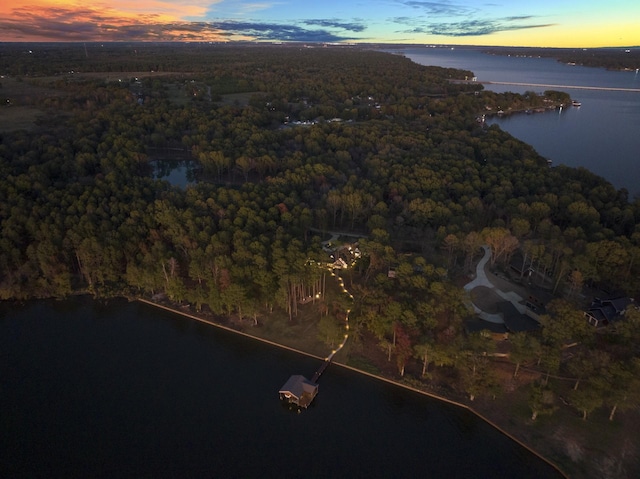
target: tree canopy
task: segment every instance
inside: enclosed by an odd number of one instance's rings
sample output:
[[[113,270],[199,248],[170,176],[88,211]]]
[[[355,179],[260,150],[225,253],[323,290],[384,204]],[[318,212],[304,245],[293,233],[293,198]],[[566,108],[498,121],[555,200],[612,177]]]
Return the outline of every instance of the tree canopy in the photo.
[[[17,46],[3,45],[0,69],[17,86],[5,111],[18,107],[37,108],[41,115],[31,129],[8,129],[0,133],[0,299],[66,296],[80,290],[101,296],[165,294],[170,300],[209,308],[217,314],[252,318],[256,323],[277,307],[295,319],[300,304],[321,296],[321,311],[345,309],[341,298],[325,298],[324,266],[331,261],[320,245],[335,230],[359,237],[360,257],[348,274],[355,298],[352,314],[355,334],[374,336],[402,376],[412,357],[421,360],[421,376],[429,377],[429,367],[457,367],[458,378],[471,396],[495,395],[495,379],[489,372],[485,337],[463,336],[463,320],[470,315],[462,290],[451,279],[467,272],[482,243],[491,245],[493,266],[508,264],[518,250],[523,256],[522,277],[527,266],[534,267],[554,291],[575,300],[582,285],[605,285],[632,296],[640,289],[640,202],[584,168],[551,167],[530,147],[478,118],[501,108],[527,108],[565,98],[557,92],[517,94],[485,92],[481,85],[451,82],[473,72],[417,65],[401,56],[358,48],[320,48],[208,45],[93,45],[86,51],[75,46],[43,45],[28,56]],[[581,313],[568,303],[555,302],[541,342],[522,342],[547,352],[544,367],[549,374],[558,370],[560,347],[571,339],[594,340],[580,327]],[[153,177],[154,162],[160,159],[190,161],[196,171],[195,181],[184,189]],[[609,373],[601,368],[604,384],[620,384],[635,366],[628,346],[619,346]],[[599,404],[596,393],[586,387],[575,390],[585,414]],[[322,320],[321,335],[329,345],[337,341],[336,317]],[[624,409],[632,392],[610,401],[611,408]],[[572,367],[579,375],[587,374],[590,357]],[[514,358],[517,369],[529,356],[520,350]],[[534,391],[539,404],[543,386]],[[638,336],[630,325],[626,336]]]

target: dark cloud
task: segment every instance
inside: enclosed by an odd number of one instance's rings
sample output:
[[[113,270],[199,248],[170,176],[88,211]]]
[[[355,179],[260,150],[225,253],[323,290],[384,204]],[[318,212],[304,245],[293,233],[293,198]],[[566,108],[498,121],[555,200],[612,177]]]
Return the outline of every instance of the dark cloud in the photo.
[[[508,21],[512,21],[529,20],[535,17],[531,15],[520,15],[522,16],[517,16],[505,17],[504,21],[505,20]]]
[[[303,24],[313,26],[319,26],[327,28],[334,28],[341,29],[349,31],[357,32],[361,32],[365,30],[366,26],[360,23],[352,22],[342,22],[337,20],[327,19],[316,19],[314,20],[307,20],[303,21]]]
[[[238,35],[243,35],[251,37],[257,40],[280,41],[325,42],[336,42],[346,40],[354,40],[355,37],[340,35],[324,29],[307,29],[298,25],[291,25],[271,23],[230,21],[210,22],[215,29],[223,31],[232,32]]]

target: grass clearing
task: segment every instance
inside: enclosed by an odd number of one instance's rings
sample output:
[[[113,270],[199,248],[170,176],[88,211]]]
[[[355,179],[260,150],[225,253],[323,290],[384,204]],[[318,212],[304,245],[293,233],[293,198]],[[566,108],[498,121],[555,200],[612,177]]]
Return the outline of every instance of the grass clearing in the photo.
[[[221,99],[218,103],[222,105],[226,105],[243,107],[248,106],[250,98],[254,95],[259,95],[264,92],[244,92],[242,93],[233,93],[221,95]]]
[[[0,131],[4,132],[20,130],[29,130],[33,128],[37,120],[46,113],[39,107],[46,98],[61,96],[65,93],[42,85],[44,79],[32,80],[23,80],[22,78],[4,77],[0,81]]]
[[[272,341],[280,343],[289,347],[315,355],[324,357],[330,352],[331,348],[319,339],[317,324],[320,318],[320,314],[316,307],[312,302],[305,305],[299,305],[299,311],[298,316],[290,320],[286,314],[275,312],[263,319],[259,326],[243,329],[246,333]]]

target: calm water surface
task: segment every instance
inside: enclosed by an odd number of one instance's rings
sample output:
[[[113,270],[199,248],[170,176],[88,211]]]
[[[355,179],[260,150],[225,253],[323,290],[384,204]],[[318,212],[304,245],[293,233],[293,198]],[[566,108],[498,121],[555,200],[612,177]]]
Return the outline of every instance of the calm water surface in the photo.
[[[195,166],[193,161],[183,160],[179,161],[173,160],[154,160],[154,178],[161,179],[168,181],[172,185],[185,189],[186,187],[195,183]]]
[[[515,115],[491,121],[518,138],[532,145],[543,156],[552,160],[554,164],[562,164],[574,167],[584,167],[608,180],[617,188],[626,188],[632,196],[640,193],[640,92],[591,91],[564,87],[559,89],[568,93],[583,104],[580,108],[564,108],[561,114],[557,112],[529,115]],[[522,83],[607,87],[640,89],[640,73],[632,72],[608,71],[604,69],[567,65],[550,58],[511,57],[486,54],[477,49],[457,48],[418,48],[406,49],[399,51],[416,63],[463,69],[473,71],[480,81],[498,81]],[[484,85],[488,89],[499,92],[508,91],[523,93],[528,90],[540,93],[548,87],[526,87],[502,85]]]
[[[558,477],[552,468],[468,412],[333,366],[322,377],[319,395],[310,409],[298,415],[280,405],[276,392],[292,373],[312,374],[319,361],[228,333],[142,304],[116,300],[103,305],[85,298],[61,302],[31,302],[21,306],[0,303],[0,477],[226,477],[514,477],[523,478]]]

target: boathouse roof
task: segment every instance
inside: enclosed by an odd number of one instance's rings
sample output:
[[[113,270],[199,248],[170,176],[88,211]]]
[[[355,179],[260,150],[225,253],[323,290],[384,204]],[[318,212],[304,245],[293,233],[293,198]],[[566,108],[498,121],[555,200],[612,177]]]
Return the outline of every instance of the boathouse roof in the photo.
[[[299,405],[305,407],[311,402],[317,393],[318,388],[318,384],[314,383],[310,381],[302,375],[292,375],[286,383],[279,389],[279,394],[289,399],[289,401]]]

